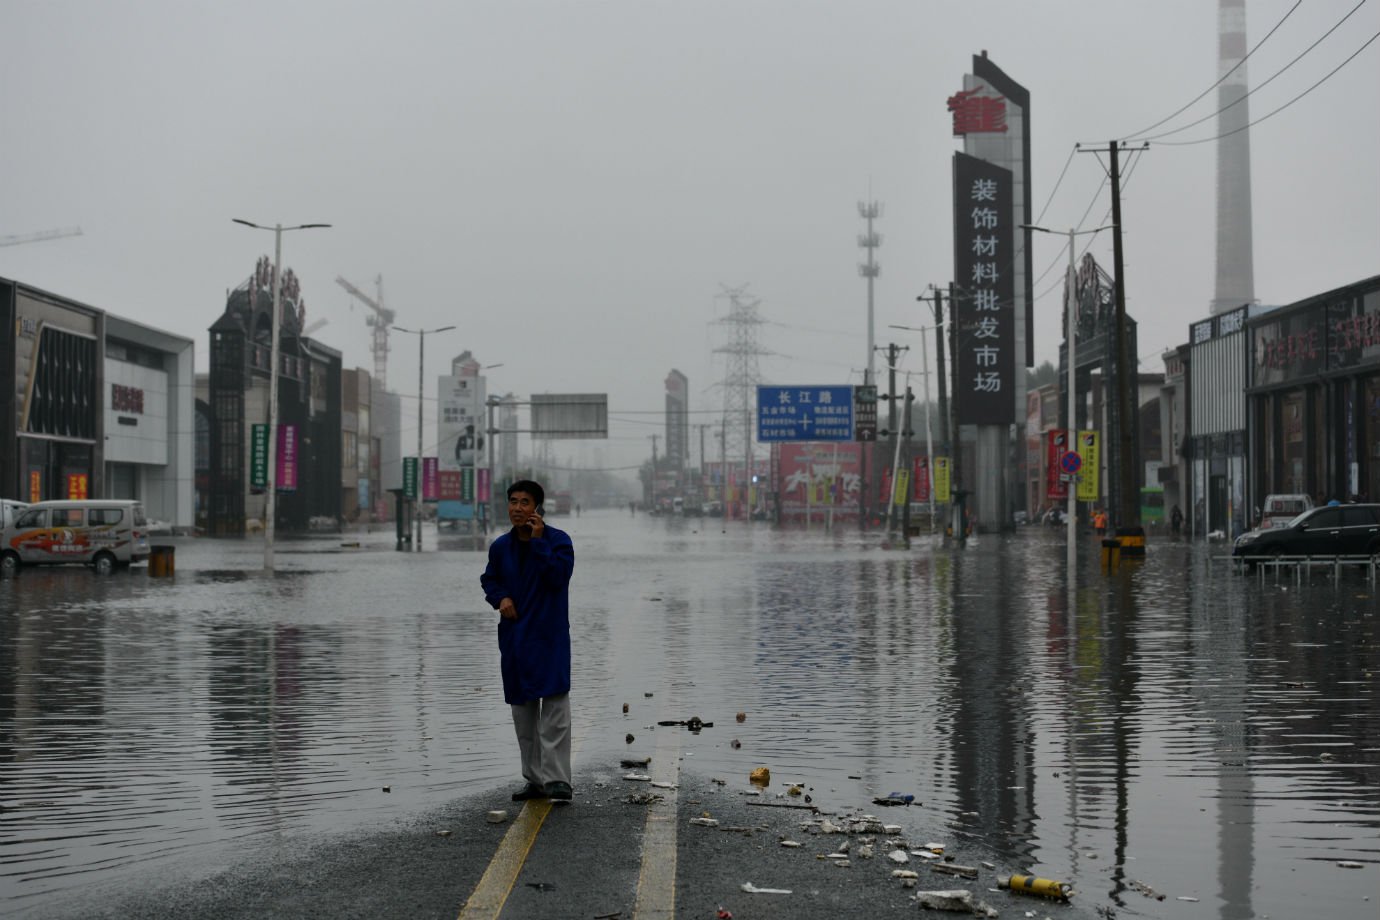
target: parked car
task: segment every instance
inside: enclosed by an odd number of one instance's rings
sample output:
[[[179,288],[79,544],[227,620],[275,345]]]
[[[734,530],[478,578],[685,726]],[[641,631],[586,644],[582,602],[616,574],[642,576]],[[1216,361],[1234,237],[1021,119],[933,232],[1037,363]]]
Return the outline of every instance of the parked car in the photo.
[[[5,529],[0,547],[0,567],[9,572],[27,564],[89,563],[101,574],[109,573],[115,566],[144,561],[148,558],[147,522],[142,505],[137,500],[48,500],[35,503],[20,511],[11,525]]]
[[[1336,504],[1311,509],[1297,516],[1286,524],[1251,531],[1237,538],[1233,546],[1233,557],[1323,556],[1356,555],[1380,556],[1380,504]]]
[[[1303,513],[1315,507],[1313,501],[1309,495],[1301,493],[1295,494],[1275,494],[1267,495],[1262,506],[1259,529],[1267,530],[1286,525]]]

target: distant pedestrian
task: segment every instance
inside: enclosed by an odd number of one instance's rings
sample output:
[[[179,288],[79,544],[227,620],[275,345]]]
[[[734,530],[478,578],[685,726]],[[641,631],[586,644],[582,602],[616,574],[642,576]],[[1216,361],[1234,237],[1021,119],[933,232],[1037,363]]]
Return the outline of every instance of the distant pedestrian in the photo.
[[[1104,509],[1098,508],[1093,515],[1093,523],[1095,531],[1099,537],[1105,536],[1108,522],[1108,515]]]
[[[1175,504],[1172,509],[1170,519],[1172,533],[1176,538],[1180,535],[1184,517],[1179,505]]]
[[[498,537],[489,548],[488,563],[481,581],[487,602],[499,612],[498,635],[505,702],[511,706],[526,785],[511,797],[515,802],[548,797],[559,802],[569,801],[573,794],[571,784],[571,725],[569,700],[571,665],[568,588],[574,565],[573,543],[566,533],[543,523],[544,488],[536,482],[521,479],[508,487],[508,515],[513,528]]]

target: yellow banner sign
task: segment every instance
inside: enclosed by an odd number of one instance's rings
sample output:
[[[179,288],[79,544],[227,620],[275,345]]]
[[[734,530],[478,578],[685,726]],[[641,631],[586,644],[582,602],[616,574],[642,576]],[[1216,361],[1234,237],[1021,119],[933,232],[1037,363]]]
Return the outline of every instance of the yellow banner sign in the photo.
[[[1099,449],[1100,437],[1099,432],[1092,430],[1079,430],[1076,447],[1082,461],[1076,496],[1079,501],[1097,501],[1099,497],[1100,471],[1100,462]]]
[[[909,470],[905,468],[901,468],[895,478],[893,493],[893,504],[897,506],[903,506],[906,504],[909,490]]]
[[[949,457],[937,456],[933,459],[932,472],[934,484],[934,497],[936,502],[945,503],[950,502],[951,480]]]

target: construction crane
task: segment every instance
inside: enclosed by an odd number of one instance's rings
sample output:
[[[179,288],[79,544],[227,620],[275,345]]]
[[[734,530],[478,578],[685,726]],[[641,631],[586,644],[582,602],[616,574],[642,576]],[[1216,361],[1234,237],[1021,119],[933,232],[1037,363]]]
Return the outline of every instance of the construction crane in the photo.
[[[74,236],[82,235],[81,227],[67,227],[26,234],[0,236],[0,247],[9,246]]]
[[[373,328],[371,350],[374,360],[374,379],[381,389],[386,390],[387,355],[389,350],[388,331],[395,318],[394,311],[383,306],[383,294],[382,275],[376,277],[377,299],[368,296],[344,278],[337,275],[336,282],[357,299],[372,309],[374,313],[365,317],[367,324]]]

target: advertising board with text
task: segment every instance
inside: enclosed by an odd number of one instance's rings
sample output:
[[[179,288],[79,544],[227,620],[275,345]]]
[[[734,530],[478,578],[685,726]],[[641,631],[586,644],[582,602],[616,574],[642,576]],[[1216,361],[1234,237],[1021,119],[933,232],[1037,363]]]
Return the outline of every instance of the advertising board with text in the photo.
[[[772,386],[760,385],[757,389],[758,440],[764,443],[802,441],[852,441],[854,437],[853,426],[853,388],[847,385],[839,386],[808,385],[804,386]]]

